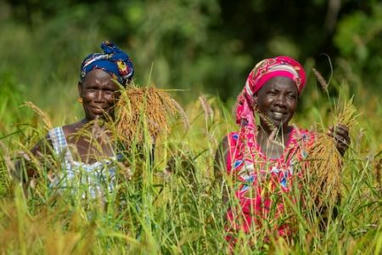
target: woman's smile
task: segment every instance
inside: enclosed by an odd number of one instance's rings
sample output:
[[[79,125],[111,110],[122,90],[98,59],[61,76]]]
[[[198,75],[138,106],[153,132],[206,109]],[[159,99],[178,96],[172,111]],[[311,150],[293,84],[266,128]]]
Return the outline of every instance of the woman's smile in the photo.
[[[102,105],[89,105],[89,108],[91,108],[93,112],[103,112],[107,111],[108,107],[109,109],[110,107]]]
[[[101,105],[89,105],[89,107],[93,113],[98,114],[100,115],[105,113],[106,112],[107,112],[110,107]]]
[[[268,119],[272,121],[274,125],[279,127],[281,125],[290,120],[289,119],[290,114],[287,113],[289,112],[283,111],[271,110],[265,113],[265,114]]]
[[[282,120],[284,118],[285,114],[286,113],[275,111],[271,111],[271,115],[272,114],[274,119],[278,120]]]

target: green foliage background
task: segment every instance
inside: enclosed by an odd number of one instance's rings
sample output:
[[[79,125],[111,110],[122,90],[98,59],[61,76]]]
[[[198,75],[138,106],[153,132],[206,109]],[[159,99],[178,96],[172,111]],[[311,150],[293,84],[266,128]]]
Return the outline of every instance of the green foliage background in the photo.
[[[239,90],[251,68],[262,58],[277,55],[290,55],[305,63],[310,60],[319,65],[319,69],[327,78],[329,71],[327,60],[322,54],[328,54],[334,63],[336,74],[349,69],[365,83],[367,88],[381,90],[379,84],[382,80],[379,70],[382,66],[381,49],[378,38],[381,34],[382,24],[382,6],[378,1],[333,0],[327,1],[320,0],[308,1],[299,0],[291,1],[274,0],[232,1],[203,0],[145,1],[138,0],[122,1],[77,1],[63,0],[54,2],[41,0],[11,1],[4,1],[0,2],[0,23],[2,34],[0,41],[1,72],[9,72],[25,85],[32,100],[40,97],[39,88],[50,90],[63,87],[74,96],[80,61],[90,52],[98,51],[100,42],[106,39],[116,42],[131,55],[136,66],[137,81],[141,84],[151,80],[161,87],[170,87],[181,88],[191,91],[200,90],[218,94],[225,100],[233,97]],[[342,59],[349,65],[345,67],[336,64]],[[44,105],[50,104],[49,100],[42,100]],[[185,92],[184,98],[193,98]]]
[[[382,66],[382,2],[375,0],[313,0],[233,1],[219,0],[133,0],[97,1],[0,0],[0,194],[5,197],[0,202],[0,229],[4,238],[0,245],[7,248],[6,253],[36,253],[59,254],[92,252],[96,254],[113,253],[187,253],[192,254],[223,253],[225,248],[223,219],[224,207],[212,187],[211,170],[215,148],[223,135],[234,128],[231,107],[250,70],[262,58],[278,55],[289,55],[301,61],[305,66],[308,76],[308,83],[300,102],[294,122],[305,128],[320,128],[330,124],[333,102],[345,101],[352,97],[360,115],[358,124],[352,132],[352,145],[345,159],[344,182],[344,197],[340,209],[342,217],[331,223],[324,233],[313,234],[300,222],[300,230],[294,247],[275,246],[275,253],[379,253],[382,248],[381,222],[382,108],[381,100]],[[186,109],[191,121],[191,129],[187,131],[178,128],[169,141],[177,150],[193,155],[198,181],[195,190],[182,175],[172,178],[163,196],[163,206],[153,203],[150,199],[138,202],[149,208],[146,215],[132,216],[144,229],[141,239],[136,239],[134,229],[126,233],[113,227],[119,224],[134,224],[112,212],[96,211],[105,215],[86,222],[82,205],[67,206],[63,203],[51,208],[50,201],[43,201],[44,195],[33,201],[24,199],[20,190],[12,186],[6,165],[17,150],[29,148],[46,133],[38,116],[22,104],[26,101],[31,101],[47,113],[56,127],[82,118],[81,104],[76,103],[80,62],[88,53],[99,51],[100,42],[107,39],[114,41],[131,55],[136,69],[136,83],[144,85],[155,83],[157,87],[181,89],[173,94]],[[314,66],[330,82],[328,98],[311,71]],[[207,115],[197,98],[205,93],[214,113],[213,117]],[[147,181],[145,194],[157,196]],[[237,254],[256,252],[246,247]],[[269,246],[257,252],[273,251]],[[181,164],[176,168],[181,171],[187,168]],[[332,71],[327,57],[332,63]]]

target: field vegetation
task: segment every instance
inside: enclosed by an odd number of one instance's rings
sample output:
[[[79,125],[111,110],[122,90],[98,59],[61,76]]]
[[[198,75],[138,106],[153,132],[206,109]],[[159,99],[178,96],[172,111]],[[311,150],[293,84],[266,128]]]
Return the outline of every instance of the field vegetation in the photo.
[[[334,25],[322,27],[322,21],[314,13],[325,16],[326,1],[316,1],[312,4],[302,4],[301,9],[310,14],[305,30],[297,32],[292,29],[285,35],[276,29],[282,19],[276,20],[272,31],[266,31],[266,20],[276,9],[262,1],[237,1],[248,17],[264,17],[257,30],[249,24],[250,35],[234,28],[245,24],[238,13],[230,17],[231,1],[184,1],[116,1],[116,7],[100,1],[70,5],[70,1],[60,1],[59,7],[53,6],[48,1],[0,2],[0,60],[0,253],[8,254],[223,254],[229,251],[226,235],[224,217],[228,206],[235,204],[232,194],[228,204],[222,203],[222,188],[215,180],[213,173],[215,151],[220,141],[228,131],[237,130],[232,112],[235,97],[244,84],[246,74],[257,61],[263,57],[285,54],[300,59],[307,71],[308,83],[299,102],[299,108],[292,122],[301,127],[325,133],[330,126],[351,117],[351,144],[343,160],[341,170],[336,169],[333,193],[339,192],[341,198],[336,207],[336,217],[331,216],[333,203],[328,204],[326,225],[322,227],[322,217],[312,209],[308,211],[299,203],[289,203],[290,213],[297,233],[291,241],[269,238],[273,223],[266,224],[252,236],[240,235],[234,254],[382,254],[382,117],[381,88],[382,48],[379,41],[382,29],[382,5],[376,1],[360,4],[345,0]],[[60,171],[61,158],[44,157],[42,162],[35,161],[28,153],[32,146],[45,137],[50,128],[82,119],[82,107],[77,101],[78,70],[82,58],[95,51],[104,38],[112,39],[133,56],[137,74],[135,82],[139,86],[165,88],[185,111],[167,122],[169,132],[162,132],[157,139],[154,162],[150,164],[149,147],[146,142],[139,156],[133,152],[128,155],[129,169],[123,164],[118,165],[118,186],[103,199],[85,199],[78,193],[49,188],[49,171]],[[15,160],[25,158],[27,154],[40,173],[40,177],[27,188],[19,182],[15,171]],[[314,195],[330,197],[330,192],[317,192],[320,187],[313,187]],[[351,103],[351,110],[340,116],[342,107]],[[300,192],[309,199],[309,191],[297,187],[295,193]],[[312,68],[321,72],[324,82],[320,82]],[[257,40],[255,31],[260,31],[265,35]],[[327,46],[330,58],[321,54]],[[95,19],[89,21],[94,9]],[[147,131],[139,139],[147,138]],[[179,111],[179,106],[174,107],[173,112]],[[175,17],[178,22],[168,21]],[[321,33],[311,33],[315,29]]]

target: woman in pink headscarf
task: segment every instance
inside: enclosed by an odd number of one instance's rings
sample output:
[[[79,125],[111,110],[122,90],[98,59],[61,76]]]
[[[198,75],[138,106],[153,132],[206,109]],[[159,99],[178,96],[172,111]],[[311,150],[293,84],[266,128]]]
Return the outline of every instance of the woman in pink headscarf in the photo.
[[[220,181],[225,172],[232,178],[234,198],[238,200],[235,206],[229,208],[226,215],[227,222],[228,240],[235,242],[235,233],[242,231],[246,233],[256,233],[263,226],[267,226],[270,232],[264,235],[289,236],[293,232],[285,211],[286,195],[291,193],[292,186],[300,175],[307,163],[303,162],[307,155],[307,148],[312,145],[315,138],[314,133],[288,124],[295,112],[299,97],[306,83],[306,76],[302,65],[292,58],[283,56],[265,59],[258,63],[250,73],[244,87],[237,100],[236,109],[236,122],[241,129],[237,132],[231,132],[223,140],[217,152],[215,173]],[[335,139],[338,151],[343,155],[348,147],[350,140],[347,127],[340,125],[328,133]],[[227,201],[226,190],[222,196]],[[291,197],[289,201],[297,201]]]

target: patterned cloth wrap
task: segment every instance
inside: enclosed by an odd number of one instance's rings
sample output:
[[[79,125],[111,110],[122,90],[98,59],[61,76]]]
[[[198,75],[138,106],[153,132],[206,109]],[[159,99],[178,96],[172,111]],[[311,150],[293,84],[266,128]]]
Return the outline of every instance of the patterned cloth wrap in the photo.
[[[87,74],[94,69],[101,69],[107,72],[123,86],[125,87],[130,81],[134,74],[134,69],[133,64],[130,59],[128,55],[111,42],[106,41],[101,44],[101,48],[103,49],[104,53],[93,53],[87,56],[83,61],[81,65],[80,82],[83,82]]]
[[[290,78],[294,81],[300,94],[305,84],[305,73],[303,67],[296,61],[289,57],[282,56],[263,60],[257,64],[249,75],[244,88],[238,98],[236,108],[236,121],[240,126],[240,131],[227,134],[229,150],[226,160],[227,171],[233,178],[235,185],[235,195],[239,202],[239,206],[230,207],[226,215],[228,224],[227,229],[227,240],[235,240],[232,235],[241,230],[248,234],[253,229],[260,228],[263,224],[271,226],[276,230],[279,236],[287,236],[292,232],[288,223],[283,223],[284,205],[282,193],[288,194],[291,189],[294,176],[300,176],[294,172],[304,166],[300,163],[307,157],[307,148],[312,145],[314,138],[314,133],[294,127],[290,135],[281,158],[268,158],[262,151],[260,145],[256,142],[257,128],[253,110],[251,106],[253,102],[252,96],[263,87],[268,80],[276,76],[282,76]]]
[[[62,127],[57,127],[50,130],[48,134],[52,144],[54,152],[56,157],[62,160],[62,171],[51,180],[50,187],[59,190],[61,193],[66,191],[72,194],[84,198],[93,199],[101,197],[106,200],[114,189],[115,185],[116,166],[114,163],[117,161],[118,155],[99,161],[89,164],[77,161],[75,161],[72,155]]]

